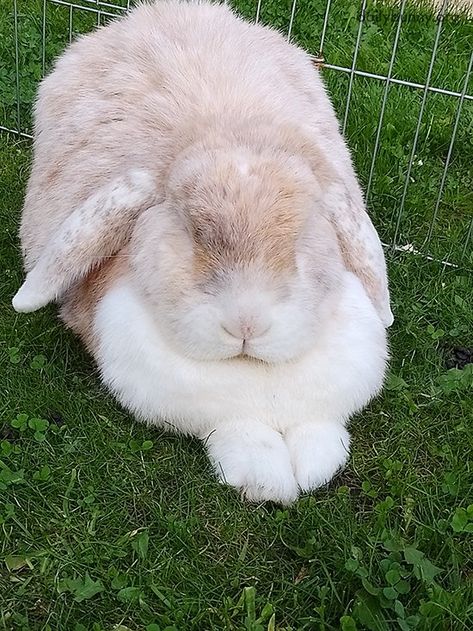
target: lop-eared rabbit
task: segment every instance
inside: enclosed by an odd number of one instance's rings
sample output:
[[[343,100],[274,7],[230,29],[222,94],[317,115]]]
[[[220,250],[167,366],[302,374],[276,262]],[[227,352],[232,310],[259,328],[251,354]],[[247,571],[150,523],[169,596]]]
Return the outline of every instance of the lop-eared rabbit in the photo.
[[[348,151],[323,84],[308,55],[273,30],[241,20],[226,5],[163,1],[137,7],[127,16],[80,38],[67,49],[40,87],[35,110],[34,159],[23,212],[20,236],[27,278],[12,302],[17,311],[34,311],[55,300],[59,305],[61,319],[81,337],[97,364],[102,379],[119,401],[142,421],[201,438],[220,480],[239,489],[250,501],[292,502],[300,491],[309,491],[327,482],[348,459],[350,437],[345,425],[351,415],[362,408],[382,387],[387,357],[386,327],[392,323],[384,257],[379,238],[367,214]]]

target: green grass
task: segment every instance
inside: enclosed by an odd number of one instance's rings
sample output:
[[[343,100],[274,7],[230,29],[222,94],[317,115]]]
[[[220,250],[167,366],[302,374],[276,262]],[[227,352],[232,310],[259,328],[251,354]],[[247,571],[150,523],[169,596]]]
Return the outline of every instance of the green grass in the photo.
[[[447,360],[454,346],[473,346],[471,259],[462,253],[472,206],[471,160],[473,111],[466,103],[430,252],[463,264],[453,269],[415,256],[388,253],[396,323],[391,331],[392,369],[384,394],[352,422],[353,450],[349,465],[328,487],[284,510],[272,505],[256,507],[243,504],[232,490],[217,485],[199,443],[138,425],[105,393],[83,348],[56,320],[53,308],[27,316],[14,314],[9,303],[22,278],[16,233],[31,154],[29,143],[0,134],[1,195],[0,200],[0,377],[0,628],[51,631],[171,630],[386,630],[457,631],[473,629],[472,537],[473,526],[471,452],[473,444],[473,368],[447,369]],[[416,90],[392,88],[370,204],[383,239],[390,240],[421,96]],[[422,244],[440,180],[457,100],[430,95],[420,139],[418,159],[402,225],[402,240]],[[366,183],[383,85],[356,78],[347,131],[359,170]],[[27,124],[28,109],[41,68],[41,1],[20,2],[22,116]],[[410,9],[396,76],[423,82],[435,25],[425,9]],[[459,90],[472,41],[472,26],[459,18],[448,18],[433,84]],[[396,12],[370,2],[359,67],[385,73]],[[356,16],[349,1],[334,0],[325,53],[331,63],[349,65],[356,35]],[[11,36],[10,3],[0,0],[0,103],[1,123],[15,125]],[[313,52],[317,50],[324,3],[301,0],[293,35]],[[49,7],[47,62],[67,40],[68,10]],[[338,111],[343,116],[348,78],[328,70],[325,76]],[[289,3],[266,1],[261,19],[286,27]],[[74,23],[77,30],[90,28],[92,19],[77,15]],[[242,9],[254,13],[254,3],[246,2]],[[447,61],[447,46],[455,62]]]

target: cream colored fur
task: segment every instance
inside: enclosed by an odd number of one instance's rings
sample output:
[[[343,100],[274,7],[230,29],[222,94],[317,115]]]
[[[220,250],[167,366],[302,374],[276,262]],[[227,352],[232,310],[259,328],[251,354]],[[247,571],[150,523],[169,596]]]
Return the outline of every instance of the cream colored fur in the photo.
[[[361,408],[381,387],[387,353],[384,327],[392,323],[384,257],[379,238],[368,216],[345,143],[321,81],[308,56],[273,30],[244,22],[223,5],[164,1],[138,7],[130,15],[80,39],[70,46],[41,85],[36,106],[34,159],[19,233],[28,277],[12,302],[18,311],[32,311],[55,299],[61,304],[62,318],[81,335],[97,361],[103,379],[126,406],[147,422],[164,423],[203,439],[220,478],[243,490],[250,499],[290,502],[301,488],[307,491],[327,481],[346,460],[349,438],[344,426],[350,414]]]

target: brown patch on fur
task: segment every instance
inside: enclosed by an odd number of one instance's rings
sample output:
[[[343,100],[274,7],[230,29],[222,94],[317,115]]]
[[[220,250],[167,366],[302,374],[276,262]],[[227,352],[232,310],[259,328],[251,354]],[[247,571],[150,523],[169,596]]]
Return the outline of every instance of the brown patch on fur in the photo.
[[[80,337],[86,346],[89,352],[93,355],[97,349],[98,341],[95,336],[93,328],[95,312],[98,302],[115,281],[125,274],[128,264],[128,255],[123,249],[120,253],[108,259],[102,264],[90,272],[83,281],[69,291],[60,309],[60,316],[64,323]]]
[[[195,173],[184,182],[179,192],[195,245],[196,272],[198,276],[211,274],[233,266],[245,266],[257,261],[263,264],[264,268],[276,274],[280,274],[292,270],[295,264],[296,241],[310,207],[307,187],[290,172],[274,161],[258,161],[254,164],[241,163],[240,169],[235,161],[228,163],[216,161],[206,173],[206,177],[200,177]]]
[[[194,239],[196,243],[196,260],[198,269],[204,273],[213,272],[233,266],[244,266],[258,260],[263,262],[264,268],[276,273],[291,269],[295,262],[295,239],[298,233],[299,227],[298,217],[288,209],[284,208],[272,209],[268,207],[268,218],[263,218],[259,221],[252,221],[245,216],[228,219],[218,215],[199,217],[197,224],[193,230]]]
[[[60,175],[61,169],[60,165],[56,163],[57,164],[53,164],[47,172],[45,178],[46,183],[46,187],[53,186]]]

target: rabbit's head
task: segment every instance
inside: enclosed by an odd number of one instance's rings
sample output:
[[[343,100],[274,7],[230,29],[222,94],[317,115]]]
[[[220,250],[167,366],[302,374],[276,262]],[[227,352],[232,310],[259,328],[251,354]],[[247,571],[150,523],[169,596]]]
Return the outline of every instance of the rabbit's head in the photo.
[[[310,168],[301,159],[282,153],[253,154],[244,148],[230,151],[214,150],[188,155],[171,172],[164,202],[147,210],[138,219],[130,246],[132,268],[136,284],[142,289],[156,318],[156,324],[181,351],[198,359],[223,359],[244,355],[268,362],[277,362],[295,358],[311,347],[320,332],[321,321],[330,310],[330,300],[337,292],[343,263],[335,231],[323,212],[314,212],[321,198],[321,189]]]
[[[384,257],[379,238],[363,206],[359,190],[338,179],[325,160],[312,161],[275,147],[256,151],[243,147],[229,149],[195,146],[180,156],[170,169],[165,190],[158,197],[154,179],[145,169],[131,171],[98,191],[70,215],[30,270],[13,303],[17,311],[33,311],[53,300],[61,300],[67,290],[113,254],[119,253],[126,243],[131,276],[168,342],[185,354],[202,360],[221,359],[244,356],[272,363],[296,359],[318,341],[325,319],[330,318],[343,270],[348,269],[358,275],[386,327],[392,323]]]

